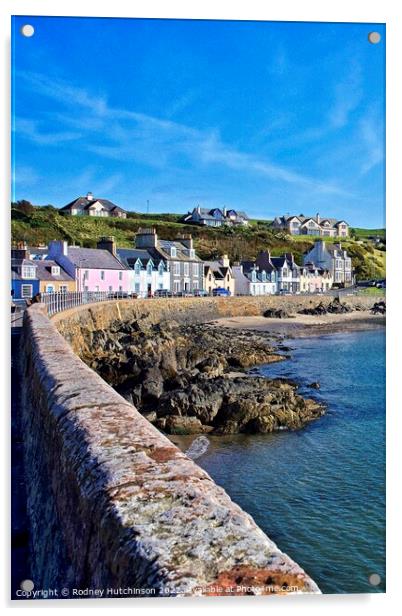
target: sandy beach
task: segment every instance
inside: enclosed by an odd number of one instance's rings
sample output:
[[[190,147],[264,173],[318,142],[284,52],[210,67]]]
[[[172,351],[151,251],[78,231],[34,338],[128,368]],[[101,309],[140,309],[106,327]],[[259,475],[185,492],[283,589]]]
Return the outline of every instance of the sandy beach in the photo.
[[[355,312],[340,314],[312,315],[302,315],[298,314],[290,318],[266,318],[262,316],[256,316],[234,317],[224,318],[213,321],[214,325],[229,327],[236,329],[245,329],[270,332],[279,334],[289,337],[305,337],[313,335],[325,335],[327,334],[380,328],[385,326],[385,316],[381,315],[374,315],[367,311]]]

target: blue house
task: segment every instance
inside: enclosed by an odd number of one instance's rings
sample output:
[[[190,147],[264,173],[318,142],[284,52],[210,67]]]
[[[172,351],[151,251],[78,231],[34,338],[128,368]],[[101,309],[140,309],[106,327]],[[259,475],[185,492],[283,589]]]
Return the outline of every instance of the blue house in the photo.
[[[30,299],[38,293],[40,288],[40,282],[37,276],[37,265],[31,260],[27,258],[11,258],[11,283],[12,295],[14,300],[25,300]]]

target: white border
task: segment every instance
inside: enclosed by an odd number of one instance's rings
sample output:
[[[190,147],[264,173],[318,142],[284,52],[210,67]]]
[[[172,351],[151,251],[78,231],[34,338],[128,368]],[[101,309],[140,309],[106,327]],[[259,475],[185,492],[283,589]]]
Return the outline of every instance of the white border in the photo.
[[[400,231],[402,227],[400,177],[402,173],[399,151],[402,140],[401,60],[402,22],[402,5],[394,0],[338,0],[332,3],[319,0],[283,0],[273,5],[254,0],[241,3],[227,2],[223,0],[206,0],[190,3],[183,0],[156,1],[150,0],[146,2],[115,0],[110,4],[86,0],[30,0],[3,0],[0,4],[0,34],[3,53],[0,67],[1,77],[2,160],[0,182],[3,197],[1,211],[3,240],[0,244],[2,253],[0,284],[4,301],[3,340],[9,340],[8,309],[9,291],[8,287],[9,237],[10,168],[9,139],[10,105],[9,100],[10,14],[82,16],[194,18],[203,19],[252,19],[288,21],[387,22],[387,237],[388,241],[387,294],[388,309],[387,362],[387,554],[387,595],[326,595],[321,597],[253,598],[236,599],[154,600],[125,600],[57,602],[51,601],[32,604],[9,602],[9,544],[5,541],[2,551],[2,574],[4,605],[9,608],[20,610],[30,607],[57,609],[74,609],[75,614],[83,610],[124,608],[150,612],[163,610],[169,612],[251,609],[261,613],[271,609],[283,613],[319,613],[338,614],[339,610],[350,609],[356,614],[362,613],[366,616],[397,605],[400,574],[400,523],[402,511],[397,469],[397,455],[402,432],[402,402],[399,384],[402,361],[401,355],[402,341],[398,298],[402,287],[396,272],[401,269],[398,249],[402,241]],[[8,396],[6,404],[2,405],[4,446],[2,452],[9,452]],[[1,375],[3,382],[2,393],[9,390],[9,357],[6,355]],[[9,530],[9,510],[1,515],[4,525],[2,537],[7,537]],[[8,455],[4,454],[2,459],[6,466],[1,477],[9,478]],[[8,491],[2,502],[8,502]]]

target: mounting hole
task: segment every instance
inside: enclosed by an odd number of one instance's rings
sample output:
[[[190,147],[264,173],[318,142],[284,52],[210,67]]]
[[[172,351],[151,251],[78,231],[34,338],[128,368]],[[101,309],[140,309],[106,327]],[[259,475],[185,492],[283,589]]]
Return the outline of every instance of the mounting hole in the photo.
[[[21,590],[28,592],[31,592],[34,588],[34,583],[32,580],[28,579],[24,580],[23,580],[20,585]]]
[[[374,586],[378,586],[381,582],[381,578],[380,575],[374,573],[369,576],[369,583]]]
[[[21,27],[21,32],[23,36],[28,37],[28,38],[33,36],[35,31],[34,27],[30,24],[26,24]]]
[[[370,32],[368,36],[368,38],[369,42],[373,44],[377,44],[381,41],[381,37],[380,33],[376,32]]]

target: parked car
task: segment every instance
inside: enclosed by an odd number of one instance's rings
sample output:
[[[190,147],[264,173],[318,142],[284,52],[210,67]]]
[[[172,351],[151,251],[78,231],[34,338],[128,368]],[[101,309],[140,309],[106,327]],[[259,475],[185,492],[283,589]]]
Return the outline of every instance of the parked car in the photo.
[[[174,294],[175,297],[192,297],[193,295],[194,294],[188,291],[180,291]]]
[[[280,295],[292,295],[291,291],[290,291],[286,289],[282,289],[277,293]]]
[[[195,289],[193,293],[195,297],[207,297],[208,295],[207,291],[203,289]]]
[[[227,297],[231,295],[230,291],[224,288],[215,288],[217,289],[213,289],[213,296],[216,296]]]
[[[173,294],[170,290],[166,289],[156,289],[154,293],[154,297],[172,297],[173,295]]]

